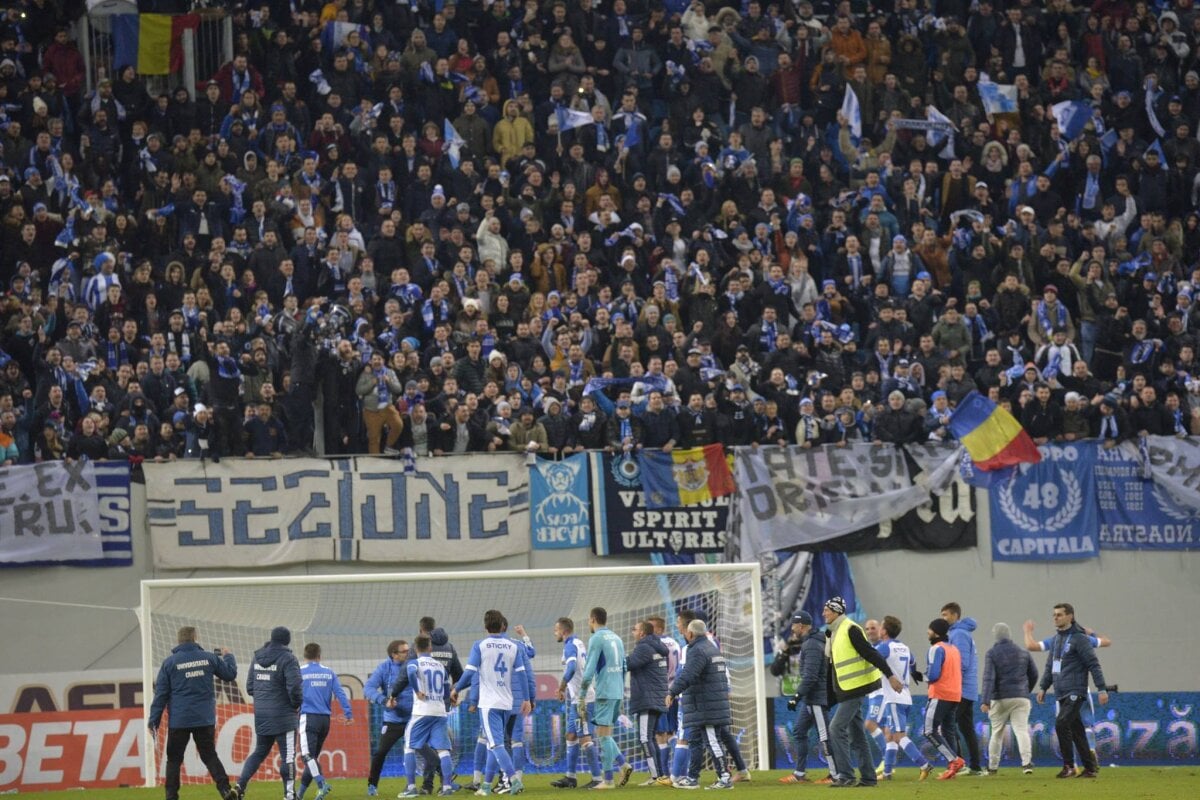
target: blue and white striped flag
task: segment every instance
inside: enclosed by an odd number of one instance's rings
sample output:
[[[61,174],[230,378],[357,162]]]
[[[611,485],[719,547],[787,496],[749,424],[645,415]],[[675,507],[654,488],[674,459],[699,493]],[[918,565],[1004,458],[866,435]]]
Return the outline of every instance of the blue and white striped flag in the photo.
[[[1012,113],[1018,111],[1018,97],[1016,85],[1002,85],[993,83],[986,73],[981,73],[977,86],[985,112],[989,116],[1000,113]]]
[[[560,132],[570,130],[592,124],[593,120],[592,116],[589,112],[571,109],[560,105],[556,110],[556,118]]]
[[[931,130],[927,135],[927,140],[932,147],[937,147],[945,142],[939,155],[940,158],[951,159],[955,158],[954,137],[955,126],[952,121],[933,105],[929,105],[926,109],[926,120],[944,123],[950,126],[950,131]]]
[[[1156,101],[1162,92],[1157,86],[1154,77],[1146,77],[1144,84],[1144,96],[1145,108],[1148,120],[1158,137],[1166,136],[1166,132],[1158,117],[1155,106]]]
[[[461,157],[461,148],[465,145],[465,141],[458,133],[452,124],[449,119],[445,119],[443,127],[444,148],[449,157],[450,163],[453,168],[457,169],[459,165]]]
[[[856,94],[851,87],[847,83],[841,109],[842,113],[848,120],[852,136],[856,139],[861,139],[863,134],[861,108],[859,101]]]

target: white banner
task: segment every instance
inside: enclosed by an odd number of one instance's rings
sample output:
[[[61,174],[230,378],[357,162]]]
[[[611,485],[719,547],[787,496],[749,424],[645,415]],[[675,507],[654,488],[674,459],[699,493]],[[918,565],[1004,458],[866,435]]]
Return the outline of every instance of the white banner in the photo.
[[[1155,484],[1163,488],[1175,503],[1187,509],[1200,509],[1200,439],[1193,437],[1184,439],[1164,436],[1148,436],[1146,440],[1146,452],[1151,466],[1150,471]]]
[[[919,475],[912,475],[904,451],[894,446],[859,443],[845,447],[825,446],[807,449],[798,446],[738,448],[735,461],[742,559],[754,558],[763,552],[812,544],[855,532],[899,517],[928,502],[930,493],[944,491],[958,462],[953,450],[943,453],[939,459],[925,455]]]
[[[162,568],[259,567],[314,561],[427,562],[482,561],[526,552],[530,549],[528,473],[522,454],[480,454],[419,459],[415,473],[405,473],[398,461],[379,458],[256,460],[225,460],[218,464],[188,460],[164,464],[145,464],[148,514],[155,565]]]
[[[90,461],[83,460],[71,463],[56,461],[0,469],[0,564],[28,564],[102,559],[104,555],[100,521],[99,497],[94,466]]]

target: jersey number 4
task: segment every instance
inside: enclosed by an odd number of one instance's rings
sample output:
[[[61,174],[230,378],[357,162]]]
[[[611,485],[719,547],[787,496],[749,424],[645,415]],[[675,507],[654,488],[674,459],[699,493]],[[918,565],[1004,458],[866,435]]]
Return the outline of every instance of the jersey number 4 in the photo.
[[[507,672],[508,668],[504,660],[504,656],[498,653],[494,668],[494,671],[500,674],[501,678],[503,678]]]

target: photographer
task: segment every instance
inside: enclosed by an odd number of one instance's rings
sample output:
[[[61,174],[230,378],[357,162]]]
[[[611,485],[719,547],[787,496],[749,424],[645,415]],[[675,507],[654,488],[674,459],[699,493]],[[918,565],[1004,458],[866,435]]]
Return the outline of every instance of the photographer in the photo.
[[[789,695],[788,708],[797,714],[791,730],[797,747],[795,763],[796,767],[792,774],[780,779],[781,784],[808,783],[805,769],[808,759],[808,744],[810,728],[816,727],[821,752],[828,762],[831,774],[837,774],[829,744],[827,715],[828,695],[827,663],[825,656],[826,635],[814,627],[811,615],[801,610],[791,617],[790,637],[786,641],[777,638],[775,642],[775,657],[770,669],[772,675],[784,677],[783,692]]]

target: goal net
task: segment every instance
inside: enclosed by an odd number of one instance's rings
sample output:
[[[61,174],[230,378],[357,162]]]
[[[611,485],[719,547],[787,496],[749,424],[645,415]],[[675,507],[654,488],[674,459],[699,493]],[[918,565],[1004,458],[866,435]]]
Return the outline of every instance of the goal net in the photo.
[[[177,644],[179,628],[194,625],[202,648],[229,647],[238,661],[236,682],[217,681],[217,753],[233,779],[253,748],[253,706],[243,684],[255,650],[269,641],[271,629],[282,624],[292,630],[291,648],[301,660],[305,643],[320,643],[323,663],[336,671],[351,700],[354,722],[342,726],[337,708],[319,764],[327,777],[366,779],[380,733],[383,709],[364,700],[364,684],[385,657],[389,642],[400,639],[413,643],[421,616],[433,616],[465,662],[475,640],[483,637],[482,617],[487,609],[499,609],[509,621],[509,633],[522,624],[535,647],[538,701],[526,724],[527,772],[560,772],[566,767],[565,707],[554,698],[562,668],[562,645],[554,640],[553,623],[563,615],[575,620],[576,634],[587,641],[589,610],[597,605],[607,608],[609,627],[624,638],[628,652],[633,651],[633,625],[655,615],[667,619],[670,632],[682,643],[675,626],[675,614],[686,607],[703,613],[719,640],[730,670],[732,729],[751,768],[766,768],[767,752],[759,564],[716,565],[328,576],[247,577],[187,580],[154,580],[142,582],[143,675],[147,715],[159,666]],[[456,774],[471,775],[479,719],[464,708],[450,712]],[[157,741],[146,749],[147,786],[163,782],[167,723],[164,719]],[[645,771],[633,726],[624,717],[616,732],[618,743],[637,769]],[[181,771],[184,784],[204,784],[211,779],[191,746]],[[403,747],[396,745],[383,766],[383,778],[403,775]],[[254,780],[278,780],[278,763],[274,752]]]

